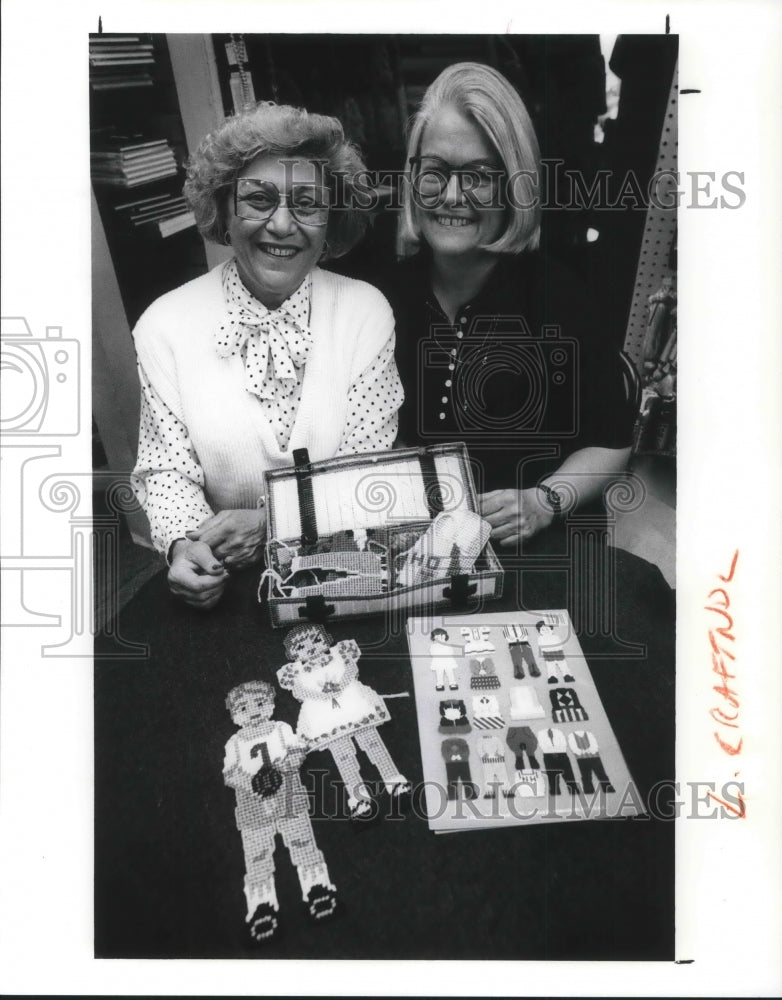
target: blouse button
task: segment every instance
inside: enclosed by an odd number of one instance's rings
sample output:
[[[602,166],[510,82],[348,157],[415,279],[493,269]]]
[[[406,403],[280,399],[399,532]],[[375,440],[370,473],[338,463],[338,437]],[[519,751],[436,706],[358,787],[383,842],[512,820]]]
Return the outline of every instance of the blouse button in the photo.
[[[446,418],[446,414],[444,412],[440,412],[439,417],[440,420],[444,420]]]
[[[459,323],[462,324],[466,324],[467,320],[467,318],[466,316],[462,316],[461,318],[460,316]]]
[[[452,363],[448,365],[448,369],[451,371],[454,371],[455,369],[455,365]]]
[[[457,353],[457,352],[456,348],[452,348],[450,351],[451,356],[455,356]]]
[[[456,334],[457,338],[459,339],[463,338],[464,334],[462,330],[458,330]]]
[[[452,385],[452,381],[451,379],[447,379],[444,384],[446,388],[450,388]]]
[[[443,396],[441,399],[441,401],[443,404],[447,404],[448,402],[448,398],[447,396]]]

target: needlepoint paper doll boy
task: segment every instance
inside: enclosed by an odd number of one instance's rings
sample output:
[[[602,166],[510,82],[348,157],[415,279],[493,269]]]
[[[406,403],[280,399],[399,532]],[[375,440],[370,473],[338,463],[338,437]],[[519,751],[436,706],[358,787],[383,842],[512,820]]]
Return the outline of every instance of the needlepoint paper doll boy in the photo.
[[[274,852],[276,834],[280,835],[296,868],[304,900],[314,920],[330,915],[336,907],[336,890],[330,879],[324,858],[316,844],[307,806],[307,796],[298,773],[305,751],[287,723],[271,719],[275,694],[271,684],[251,680],[232,689],[226,699],[226,706],[238,730],[226,743],[223,773],[225,784],[236,791],[236,823],[242,837],[246,872],[244,884],[250,935],[257,941],[267,940],[277,932],[279,906],[276,894]]]

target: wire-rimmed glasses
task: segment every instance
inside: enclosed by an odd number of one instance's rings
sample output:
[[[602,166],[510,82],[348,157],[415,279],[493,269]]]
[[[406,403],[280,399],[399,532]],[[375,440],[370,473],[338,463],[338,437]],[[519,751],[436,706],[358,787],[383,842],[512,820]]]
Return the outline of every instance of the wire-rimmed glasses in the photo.
[[[301,224],[311,226],[323,226],[327,224],[330,206],[330,189],[322,185],[311,183],[295,183],[284,196],[273,182],[252,178],[237,178],[234,189],[234,209],[237,217],[249,221],[265,221],[271,218],[277,210],[280,204],[284,203],[295,220]]]

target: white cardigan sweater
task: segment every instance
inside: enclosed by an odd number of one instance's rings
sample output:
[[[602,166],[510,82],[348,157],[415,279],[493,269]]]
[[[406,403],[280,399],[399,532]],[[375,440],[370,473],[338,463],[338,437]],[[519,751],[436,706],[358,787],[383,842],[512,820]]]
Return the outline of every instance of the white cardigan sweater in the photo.
[[[313,338],[304,373],[301,398],[287,449],[281,448],[256,396],[245,389],[243,357],[218,358],[215,332],[227,316],[221,280],[222,264],[206,274],[160,297],[144,312],[133,332],[139,364],[158,396],[186,428],[202,475],[189,474],[194,490],[201,491],[199,512],[184,520],[171,511],[160,524],[161,480],[173,470],[136,468],[142,495],[145,483],[154,501],[145,505],[156,546],[164,552],[183,531],[196,527],[208,512],[226,509],[255,508],[263,490],[263,471],[291,465],[293,450],[307,447],[311,461],[331,458],[337,453],[349,420],[348,397],[350,388],[378,357],[394,347],[394,314],[382,294],[371,285],[315,268],[312,274],[310,323]],[[404,398],[396,375],[394,397],[383,405],[395,412]]]

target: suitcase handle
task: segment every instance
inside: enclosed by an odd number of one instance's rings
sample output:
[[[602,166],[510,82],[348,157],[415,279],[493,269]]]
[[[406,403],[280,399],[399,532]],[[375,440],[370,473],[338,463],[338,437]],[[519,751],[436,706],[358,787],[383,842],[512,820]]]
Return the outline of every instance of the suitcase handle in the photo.
[[[420,449],[418,456],[422,475],[425,498],[431,519],[433,519],[445,509],[442,490],[440,485],[434,457],[427,449]]]
[[[299,503],[300,519],[302,531],[301,540],[302,546],[314,545],[318,540],[318,534],[312,484],[312,469],[307,448],[293,450],[294,468]]]
[[[304,605],[298,609],[298,614],[300,618],[304,618],[311,622],[322,624],[335,612],[335,605],[327,605],[322,594],[307,596]]]
[[[469,606],[470,602],[470,598],[475,596],[477,589],[477,584],[470,582],[470,576],[463,574],[455,574],[450,577],[450,586],[443,589],[443,596],[449,600],[452,608],[455,610],[466,610]]]

